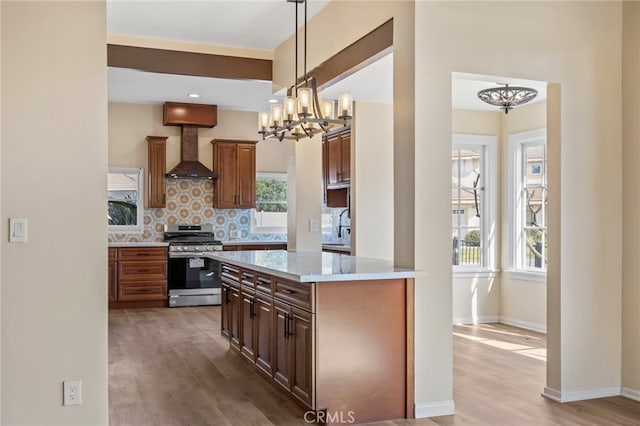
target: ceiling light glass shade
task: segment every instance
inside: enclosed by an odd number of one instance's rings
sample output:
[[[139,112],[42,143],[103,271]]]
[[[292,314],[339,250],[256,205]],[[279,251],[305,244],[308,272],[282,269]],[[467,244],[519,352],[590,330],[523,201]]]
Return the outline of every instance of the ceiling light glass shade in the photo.
[[[271,111],[270,115],[271,119],[271,127],[274,128],[282,127],[282,109],[281,105],[277,104],[273,104],[271,107]]]
[[[284,120],[289,122],[294,121],[294,118],[297,114],[297,103],[298,105],[297,99],[293,96],[287,96],[285,99],[283,104],[284,108]]]
[[[259,121],[258,125],[260,130],[259,131],[260,134],[265,134],[268,130],[270,122],[269,113],[265,112],[261,112],[259,115]]]
[[[323,100],[322,102],[321,111],[321,115],[323,119],[328,120],[334,119],[334,114],[335,102],[332,100]]]
[[[524,104],[532,100],[537,96],[537,92],[535,89],[523,87],[510,87],[507,83],[504,87],[485,89],[478,92],[479,99],[491,105],[497,106],[507,114],[509,110],[510,110],[517,106]]]
[[[298,114],[303,117],[307,117],[312,115],[312,111],[313,93],[313,89],[309,87],[302,87],[297,90],[298,102]]]
[[[338,118],[343,119],[350,119],[352,116],[352,97],[350,93],[341,93],[338,99]]]

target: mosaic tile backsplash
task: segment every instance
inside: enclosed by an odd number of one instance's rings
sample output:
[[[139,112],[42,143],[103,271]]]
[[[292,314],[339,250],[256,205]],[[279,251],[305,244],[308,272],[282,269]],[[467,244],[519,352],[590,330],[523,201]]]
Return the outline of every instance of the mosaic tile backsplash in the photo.
[[[202,224],[209,223],[213,224],[216,238],[221,241],[237,240],[244,241],[286,241],[286,234],[255,234],[251,232],[251,210],[241,209],[213,209],[213,182],[207,179],[181,179],[177,180],[167,180],[166,189],[166,208],[160,208],[144,209],[144,230],[142,234],[109,234],[109,242],[132,242],[151,241],[156,242],[163,241],[164,224]],[[237,231],[237,238],[231,238],[229,233],[233,230]]]

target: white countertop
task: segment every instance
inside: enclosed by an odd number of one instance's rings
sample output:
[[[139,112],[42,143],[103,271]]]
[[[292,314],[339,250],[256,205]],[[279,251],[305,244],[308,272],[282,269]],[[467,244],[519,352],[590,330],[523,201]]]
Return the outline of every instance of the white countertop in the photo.
[[[287,241],[258,241],[254,240],[246,241],[235,240],[231,240],[229,241],[222,241],[223,245],[231,246],[238,245],[245,245],[249,246],[252,245],[278,245],[287,244]]]
[[[424,272],[403,268],[397,268],[389,261],[358,257],[334,253],[322,252],[290,252],[282,250],[273,250],[271,251],[223,251],[207,254],[207,256],[223,262],[287,279],[302,282],[316,282],[408,278],[424,276]]]
[[[167,247],[169,244],[166,242],[109,242],[107,247]]]

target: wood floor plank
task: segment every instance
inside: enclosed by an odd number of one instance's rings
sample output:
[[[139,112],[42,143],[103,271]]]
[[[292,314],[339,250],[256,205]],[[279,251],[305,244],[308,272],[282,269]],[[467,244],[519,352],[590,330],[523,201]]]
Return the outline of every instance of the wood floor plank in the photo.
[[[110,426],[197,426],[201,425],[240,426],[283,426],[304,425],[304,411],[263,378],[236,353],[230,350],[228,341],[220,336],[220,307],[130,309],[109,311],[109,402]],[[454,326],[454,387],[455,415],[413,420],[401,419],[376,423],[377,426],[557,426],[640,426],[640,402],[618,397],[559,404],[541,396],[545,381],[546,345],[545,335],[501,324],[484,324],[469,326]]]

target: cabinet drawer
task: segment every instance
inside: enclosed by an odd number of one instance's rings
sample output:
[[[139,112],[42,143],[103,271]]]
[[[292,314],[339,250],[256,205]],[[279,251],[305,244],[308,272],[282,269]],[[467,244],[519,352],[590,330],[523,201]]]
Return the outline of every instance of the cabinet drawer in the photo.
[[[127,262],[120,261],[118,269],[119,281],[166,281],[167,277],[167,261],[149,261]]]
[[[263,275],[259,274],[256,277],[255,286],[256,290],[269,294],[273,294],[273,289],[272,287],[273,281],[271,277],[267,275]]]
[[[249,287],[254,288],[255,285],[256,275],[254,271],[246,270],[242,270],[240,273],[241,280],[241,284],[244,286],[248,286]]]
[[[163,300],[167,298],[166,282],[148,282],[143,284],[125,283],[120,283],[118,297],[119,301],[155,300]]]
[[[108,248],[108,262],[117,261],[117,257],[118,249],[116,248]]]
[[[311,297],[312,284],[302,284],[288,281],[284,281],[276,277],[275,282],[275,298],[285,301],[291,304],[291,305],[299,307],[308,311],[311,311],[312,302]]]
[[[130,261],[153,260],[166,260],[168,251],[166,247],[129,247],[125,248],[119,248],[119,261]]]

